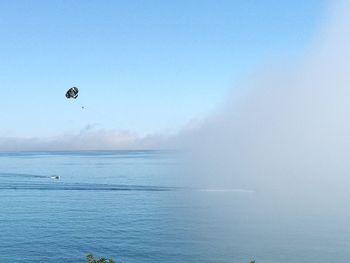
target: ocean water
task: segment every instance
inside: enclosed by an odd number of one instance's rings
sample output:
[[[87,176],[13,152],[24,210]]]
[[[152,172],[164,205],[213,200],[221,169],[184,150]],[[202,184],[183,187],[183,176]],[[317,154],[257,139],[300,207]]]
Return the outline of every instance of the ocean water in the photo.
[[[271,205],[266,208],[260,195],[253,191],[236,191],[232,189],[204,189],[188,186],[179,169],[178,158],[172,153],[149,151],[115,151],[111,152],[44,152],[4,153],[0,154],[0,263],[30,263],[45,262],[56,263],[85,262],[86,254],[91,253],[98,257],[102,256],[126,263],[159,262],[216,262],[220,263],[249,262],[252,258],[258,262],[346,262],[350,255],[350,227],[348,227],[348,217],[332,213],[325,214],[318,211],[297,213],[277,208]],[[60,176],[60,180],[55,180],[53,176]]]

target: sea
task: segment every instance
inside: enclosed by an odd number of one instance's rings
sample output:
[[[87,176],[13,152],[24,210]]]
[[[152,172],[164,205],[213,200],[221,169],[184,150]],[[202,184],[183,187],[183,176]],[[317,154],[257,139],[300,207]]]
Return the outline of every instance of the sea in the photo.
[[[187,184],[186,175],[180,167],[183,163],[178,153],[155,151],[78,151],[76,152],[30,152],[0,153],[0,263],[81,263],[86,262],[86,255],[93,254],[95,258],[106,257],[121,263],[177,263],[182,262],[249,263],[252,259],[257,263],[291,262],[295,263],[332,262],[348,262],[350,257],[350,236],[349,217],[342,218],[340,214],[295,213],[270,206],[265,210],[260,192],[248,189],[202,188]]]

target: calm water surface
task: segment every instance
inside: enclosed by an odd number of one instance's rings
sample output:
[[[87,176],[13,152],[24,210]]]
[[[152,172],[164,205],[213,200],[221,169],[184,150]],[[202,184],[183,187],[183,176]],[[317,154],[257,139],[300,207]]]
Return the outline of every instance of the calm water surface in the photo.
[[[0,154],[0,263],[18,263],[47,262],[54,263],[85,262],[85,255],[92,252],[94,255],[114,258],[118,262],[223,262],[247,262],[254,257],[258,262],[324,262],[347,261],[350,256],[350,230],[346,218],[333,214],[325,216],[316,212],[296,215],[273,208],[263,209],[263,205],[258,194],[253,192],[217,191],[208,191],[187,186],[181,175],[176,173],[177,159],[173,154],[149,151],[141,152],[101,152],[5,153]],[[60,181],[50,177],[60,175]]]

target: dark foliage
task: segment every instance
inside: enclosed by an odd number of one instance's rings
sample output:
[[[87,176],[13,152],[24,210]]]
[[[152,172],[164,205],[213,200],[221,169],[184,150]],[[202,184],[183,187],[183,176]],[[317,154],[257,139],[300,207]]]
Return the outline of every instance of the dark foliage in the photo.
[[[94,259],[94,258],[92,254],[88,254],[86,258],[87,258],[87,262],[90,263],[117,263],[111,259],[102,258],[98,259]]]

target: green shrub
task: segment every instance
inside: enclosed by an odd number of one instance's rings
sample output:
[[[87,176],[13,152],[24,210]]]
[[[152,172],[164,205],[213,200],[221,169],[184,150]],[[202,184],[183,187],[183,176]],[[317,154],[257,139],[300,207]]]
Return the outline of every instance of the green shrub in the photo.
[[[105,258],[95,259],[94,258],[92,254],[90,254],[86,256],[88,263],[117,263],[111,259],[106,260],[108,259]]]

